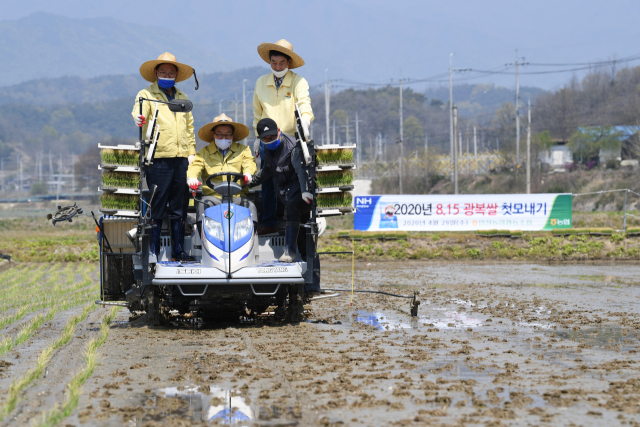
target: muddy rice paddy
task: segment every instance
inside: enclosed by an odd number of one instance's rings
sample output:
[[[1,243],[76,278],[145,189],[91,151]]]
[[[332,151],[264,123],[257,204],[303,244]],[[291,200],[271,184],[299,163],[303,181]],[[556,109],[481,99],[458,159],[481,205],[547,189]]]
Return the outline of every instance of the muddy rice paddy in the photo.
[[[640,421],[640,267],[630,263],[565,265],[468,262],[460,263],[409,262],[357,263],[355,287],[407,295],[418,289],[421,301],[418,318],[409,317],[409,300],[373,294],[355,294],[352,306],[350,293],[312,303],[307,321],[298,325],[232,322],[200,325],[179,324],[169,329],[147,329],[145,316],[131,318],[126,308],[119,311],[108,326],[108,337],[97,350],[96,365],[80,389],[77,403],[59,425],[123,426],[250,425],[273,426],[500,425],[638,425]],[[87,366],[84,354],[88,343],[101,333],[101,322],[110,308],[91,309],[77,325],[70,340],[53,351],[41,375],[20,390],[16,404],[0,421],[0,425],[45,425],[43,415],[66,402],[71,378]],[[35,366],[44,348],[59,337],[71,317],[84,311],[81,304],[57,312],[28,338],[0,356],[0,395],[5,409],[11,386]],[[351,263],[324,263],[323,287],[345,289],[351,286]],[[3,341],[16,336],[37,310],[2,329]]]

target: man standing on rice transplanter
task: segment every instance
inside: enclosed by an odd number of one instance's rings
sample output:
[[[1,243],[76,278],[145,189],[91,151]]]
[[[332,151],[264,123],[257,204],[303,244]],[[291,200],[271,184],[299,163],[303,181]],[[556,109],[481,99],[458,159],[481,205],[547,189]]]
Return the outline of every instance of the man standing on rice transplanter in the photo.
[[[150,252],[159,257],[162,222],[165,217],[168,202],[172,245],[172,260],[176,261],[192,259],[183,251],[184,231],[184,221],[186,217],[188,203],[187,168],[196,155],[196,146],[192,113],[174,113],[169,110],[168,105],[158,103],[157,127],[160,131],[160,137],[157,144],[153,164],[147,172],[146,181],[150,190],[157,185],[151,208],[151,221],[156,226],[151,229],[150,244]],[[167,52],[153,60],[143,63],[140,70],[142,77],[153,84],[139,92],[136,96],[132,113],[136,125],[143,128],[143,136],[147,132],[146,118],[151,117],[154,111],[154,104],[144,100],[142,115],[139,109],[138,98],[156,99],[168,102],[174,99],[188,99],[187,95],[175,86],[175,83],[186,80],[195,74],[193,67],[177,62],[175,56]]]
[[[268,117],[259,121],[256,127],[258,136],[264,145],[265,153],[262,169],[255,174],[250,185],[255,186],[263,183],[268,179],[272,179],[275,187],[279,202],[284,204],[284,218],[286,222],[285,235],[285,251],[278,261],[288,263],[295,262],[298,250],[305,261],[307,252],[306,241],[307,227],[303,232],[299,232],[301,223],[308,221],[311,212],[313,197],[308,186],[308,177],[304,164],[302,149],[294,137],[287,135],[279,129],[275,121]],[[310,295],[320,294],[319,258],[316,254],[315,263],[318,271],[314,271],[313,284],[304,289]]]
[[[257,126],[262,119],[268,118],[274,120],[284,134],[294,136],[296,131],[295,110],[295,104],[298,103],[305,138],[309,139],[309,127],[314,118],[309,97],[309,85],[305,79],[290,70],[300,67],[305,64],[303,59],[293,51],[292,45],[287,41],[283,39],[275,43],[263,43],[258,46],[258,53],[264,61],[270,64],[272,72],[259,78],[256,83],[253,100],[254,119],[253,126],[256,131],[256,139],[254,145],[254,153],[256,157],[260,156],[262,169],[265,161],[264,143],[261,143]],[[277,200],[272,179],[267,179],[262,184],[262,227],[257,233],[262,236],[278,232],[276,212],[277,208]]]

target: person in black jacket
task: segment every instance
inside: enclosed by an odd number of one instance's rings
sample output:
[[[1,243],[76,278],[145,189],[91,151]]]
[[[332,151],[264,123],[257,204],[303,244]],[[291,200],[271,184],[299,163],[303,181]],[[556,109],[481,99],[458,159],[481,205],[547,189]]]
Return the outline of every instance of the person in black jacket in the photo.
[[[295,138],[281,132],[274,120],[266,118],[259,121],[256,127],[259,137],[265,145],[265,162],[261,170],[254,175],[251,186],[257,186],[272,176],[277,197],[284,206],[285,232],[285,251],[279,261],[290,263],[295,260],[298,247],[304,260],[306,253],[306,238],[305,233],[299,233],[300,222],[307,220],[311,211],[313,196],[309,191],[309,178],[304,166],[304,160],[301,147],[297,145]],[[312,289],[307,289],[308,293],[320,293],[319,275],[314,275],[314,285]]]

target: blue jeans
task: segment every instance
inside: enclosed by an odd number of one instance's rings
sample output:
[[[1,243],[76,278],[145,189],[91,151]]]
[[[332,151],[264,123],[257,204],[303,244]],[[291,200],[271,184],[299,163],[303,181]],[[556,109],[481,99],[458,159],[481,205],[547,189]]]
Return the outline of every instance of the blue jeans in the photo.
[[[272,178],[270,178],[262,183],[262,202],[263,206],[262,213],[262,226],[267,227],[276,227],[278,222],[277,217],[277,200],[274,186]],[[265,154],[264,153],[264,145],[261,141],[260,146],[260,150],[261,168],[264,163]]]

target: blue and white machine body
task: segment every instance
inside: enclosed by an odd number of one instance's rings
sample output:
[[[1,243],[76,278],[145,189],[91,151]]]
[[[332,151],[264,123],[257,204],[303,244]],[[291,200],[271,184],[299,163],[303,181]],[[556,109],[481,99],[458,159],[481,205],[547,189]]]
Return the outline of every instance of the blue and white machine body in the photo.
[[[162,259],[157,262],[153,285],[279,285],[304,283],[304,275],[307,263],[299,259],[292,263],[282,263],[277,260],[284,253],[284,236],[259,237],[256,233],[249,209],[239,205],[223,203],[217,206],[206,208],[200,234],[197,225],[193,223],[190,239],[185,239],[185,250],[195,256],[196,262],[174,262]],[[252,287],[254,294],[261,294]]]
[[[253,227],[253,222],[249,209],[232,203],[229,205],[225,204],[211,207],[205,210],[202,228],[202,257],[201,262],[203,266],[214,267],[226,273],[232,273],[255,263],[256,259],[255,250],[257,241]]]

